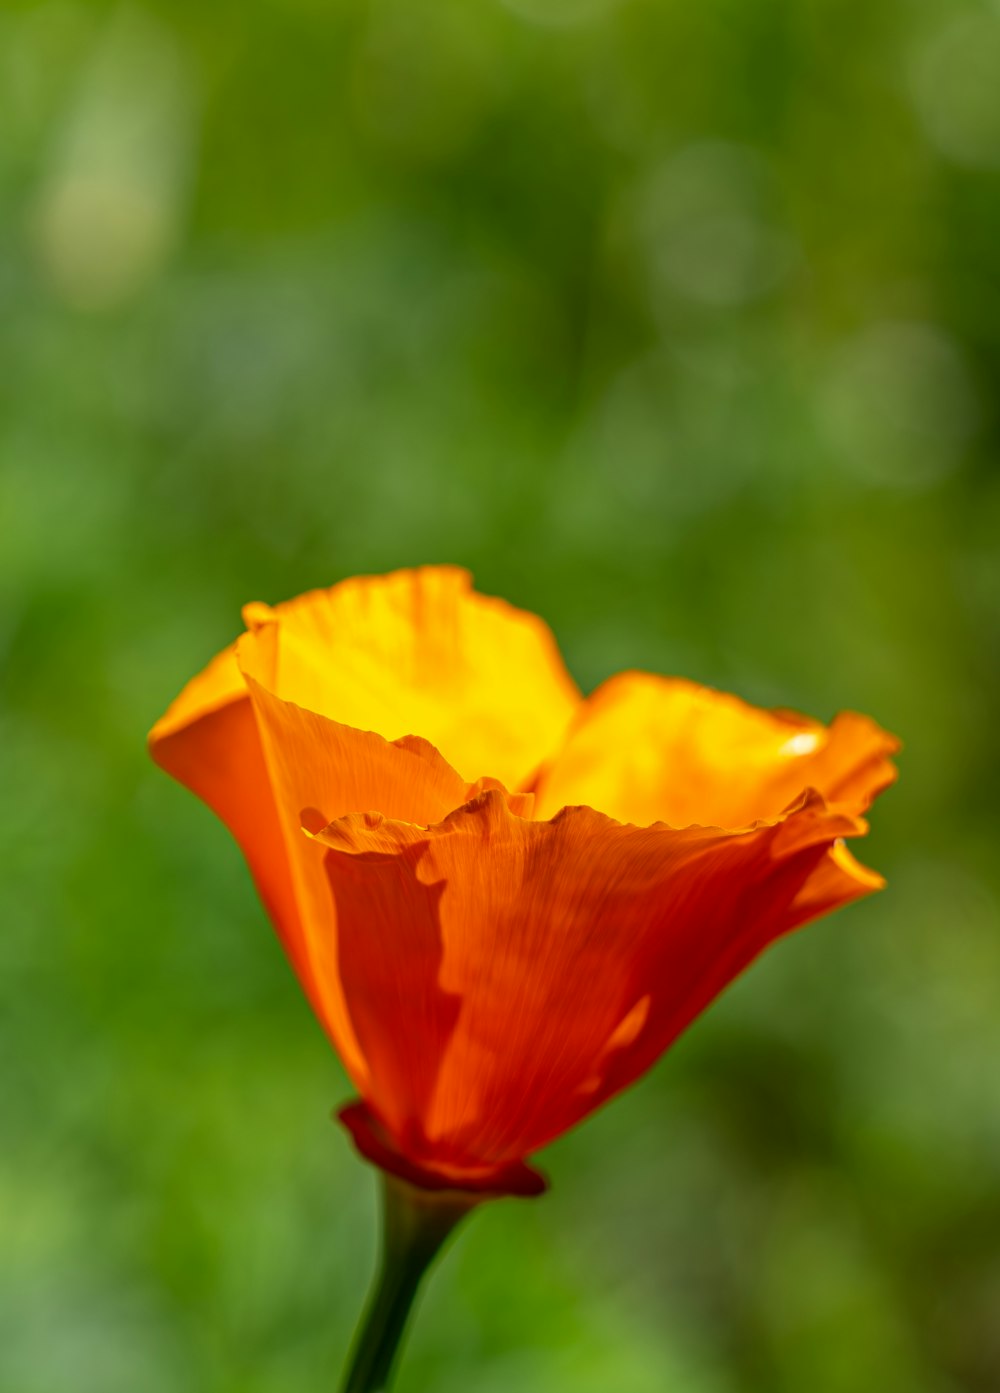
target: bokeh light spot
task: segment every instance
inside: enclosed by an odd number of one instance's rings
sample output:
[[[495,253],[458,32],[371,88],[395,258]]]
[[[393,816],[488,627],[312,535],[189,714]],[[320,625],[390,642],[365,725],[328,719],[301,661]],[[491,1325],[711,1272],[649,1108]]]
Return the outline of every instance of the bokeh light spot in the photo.
[[[954,470],[979,421],[979,410],[975,388],[959,345],[943,330],[923,323],[886,321],[869,326],[843,344],[835,356],[822,408],[829,434],[845,468],[873,483],[902,489],[927,487]]]
[[[167,33],[145,14],[124,10],[114,16],[99,40],[56,140],[30,219],[38,258],[54,292],[78,309],[111,307],[138,292],[161,271],[180,234],[192,137],[190,94],[179,52]]]
[[[928,136],[943,154],[956,162],[975,167],[1000,168],[1000,15],[994,12],[968,13],[955,17],[918,50],[912,65],[912,88],[916,105]]]
[[[776,224],[769,210],[777,198],[772,179],[761,158],[751,149],[722,142],[697,142],[680,150],[652,174],[638,194],[637,213],[638,234],[654,289],[663,294],[722,308],[737,306],[767,294],[784,279],[796,261],[796,248],[787,232]]]

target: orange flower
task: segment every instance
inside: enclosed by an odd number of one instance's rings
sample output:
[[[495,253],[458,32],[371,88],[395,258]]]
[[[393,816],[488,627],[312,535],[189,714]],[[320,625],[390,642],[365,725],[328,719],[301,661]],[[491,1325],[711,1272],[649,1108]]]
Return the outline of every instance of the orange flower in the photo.
[[[884,884],[855,860],[842,841],[868,830],[860,814],[893,778],[896,740],[863,715],[842,714],[828,727],[791,713],[762,711],[693,683],[632,672],[618,675],[584,700],[565,671],[553,637],[540,619],[473,592],[464,571],[434,567],[352,580],[273,608],[253,603],[244,610],[247,631],[184,690],[150,734],[153,758],[212,807],[237,838],[302,986],[362,1097],[342,1114],[360,1150],[386,1170],[427,1188],[534,1194],[545,1184],[525,1160],[646,1071],[694,1017],[775,938]]]

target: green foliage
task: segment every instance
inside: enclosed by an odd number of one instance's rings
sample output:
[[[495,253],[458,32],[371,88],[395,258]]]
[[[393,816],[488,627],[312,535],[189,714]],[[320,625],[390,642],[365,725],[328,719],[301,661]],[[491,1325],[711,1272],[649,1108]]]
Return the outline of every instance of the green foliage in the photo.
[[[281,1393],[332,1386],[364,1294],[374,1249],[373,1181],[326,1118],[348,1085],[307,1011],[223,828],[146,761],[143,734],[184,680],[235,633],[243,600],[278,600],[347,575],[433,560],[468,564],[482,587],[546,615],[585,687],[626,665],[680,673],[774,704],[867,710],[906,739],[902,784],[878,806],[866,859],[890,876],[889,891],[782,945],[724,997],[645,1082],[550,1151],[551,1196],[478,1214],[434,1275],[398,1390],[659,1393],[987,1393],[1000,1383],[1000,1136],[996,812],[1000,497],[993,385],[1000,367],[1000,18],[982,5],[815,0],[258,0],[213,4],[9,0],[0,13],[0,923],[0,1390],[4,1393]]]

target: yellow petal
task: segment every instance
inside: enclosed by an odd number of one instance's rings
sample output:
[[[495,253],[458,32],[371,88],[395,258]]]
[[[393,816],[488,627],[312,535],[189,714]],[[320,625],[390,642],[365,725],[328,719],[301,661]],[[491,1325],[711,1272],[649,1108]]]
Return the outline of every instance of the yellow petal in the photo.
[[[428,567],[381,576],[356,578],[275,607],[248,606],[246,621],[273,649],[266,683],[278,696],[345,725],[376,732],[390,741],[410,733],[428,739],[468,781],[491,775],[510,788],[521,786],[560,744],[581,697],[565,669],[552,634],[540,618],[472,590],[467,572],[451,567]]]
[[[618,819],[641,826],[660,820],[677,827],[696,825],[736,828],[778,815],[809,786],[852,813],[862,811],[896,775],[889,758],[899,743],[866,717],[845,712],[828,727],[791,713],[760,710],[732,696],[685,681],[629,671],[606,682],[580,708],[563,748],[542,771],[535,786],[537,817],[551,817],[561,806],[591,805]]]

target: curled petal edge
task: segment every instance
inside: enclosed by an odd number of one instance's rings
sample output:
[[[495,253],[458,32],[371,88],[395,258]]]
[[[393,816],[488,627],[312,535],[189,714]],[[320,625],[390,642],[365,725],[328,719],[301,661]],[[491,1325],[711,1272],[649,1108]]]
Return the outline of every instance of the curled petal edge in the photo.
[[[349,813],[322,826],[302,815],[303,830],[313,839],[320,841],[331,851],[352,855],[394,855],[394,850],[371,844],[370,834],[383,830],[391,835],[395,828],[410,835],[421,831],[432,837],[450,832],[469,818],[485,812],[530,822],[537,827],[557,824],[565,819],[582,815],[608,827],[648,833],[701,834],[714,839],[737,838],[771,828],[778,829],[773,845],[776,852],[790,854],[822,842],[864,836],[870,828],[865,819],[828,800],[816,788],[807,788],[777,817],[760,819],[736,828],[705,824],[691,824],[679,827],[661,821],[646,825],[622,822],[586,804],[564,806],[548,819],[532,819],[532,794],[508,791],[497,779],[483,779],[467,786],[467,799],[436,823],[421,824],[390,818],[377,811]],[[885,879],[854,861],[861,871],[876,882],[871,888],[883,888]]]

